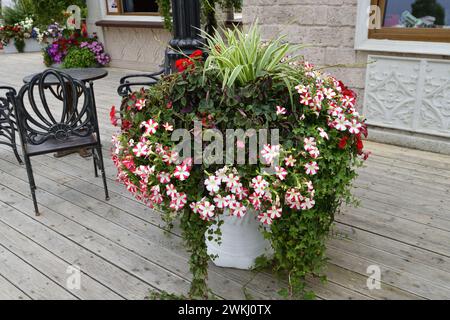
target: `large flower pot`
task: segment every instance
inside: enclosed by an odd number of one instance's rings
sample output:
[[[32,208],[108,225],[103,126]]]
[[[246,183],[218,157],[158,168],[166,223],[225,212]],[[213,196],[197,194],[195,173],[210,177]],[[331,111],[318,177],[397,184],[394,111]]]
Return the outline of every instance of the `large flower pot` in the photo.
[[[25,53],[32,52],[38,52],[42,50],[42,45],[35,39],[31,38],[29,39],[25,39],[25,44],[24,51]],[[14,53],[18,53],[18,52],[14,44],[14,40],[12,38],[4,48],[4,53],[9,54]]]
[[[255,211],[249,210],[245,216],[241,218],[230,216],[228,211],[225,211],[221,218],[224,222],[220,229],[222,233],[221,242],[220,246],[215,240],[209,241],[207,232],[206,239],[208,254],[217,255],[217,258],[213,261],[216,266],[223,267],[228,267],[248,270],[253,268],[255,263],[255,259],[260,256],[266,254],[271,254],[271,246],[269,241],[264,238],[260,230],[260,224],[257,220],[257,215]],[[216,226],[210,227],[215,230]]]

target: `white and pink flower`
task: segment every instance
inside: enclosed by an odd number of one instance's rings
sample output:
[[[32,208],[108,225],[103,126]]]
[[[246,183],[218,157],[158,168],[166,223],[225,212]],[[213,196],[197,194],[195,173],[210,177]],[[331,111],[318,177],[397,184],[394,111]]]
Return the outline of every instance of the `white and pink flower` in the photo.
[[[275,158],[276,158],[279,156],[280,152],[280,146],[278,145],[271,146],[270,144],[266,144],[268,145],[264,145],[263,149],[261,152],[262,157],[265,159],[266,163],[271,164],[274,162]]]
[[[276,176],[282,181],[286,179],[287,174],[288,174],[286,169],[278,166],[275,167]]]
[[[318,170],[319,170],[319,166],[318,166],[317,162],[313,161],[310,162],[304,165],[305,171],[307,175],[313,175],[317,174]]]
[[[283,115],[285,115],[287,112],[286,108],[280,106],[276,106],[276,113],[278,116]]]
[[[189,178],[190,174],[190,171],[187,165],[182,165],[184,164],[176,166],[173,176],[177,179],[181,181],[184,181]]]

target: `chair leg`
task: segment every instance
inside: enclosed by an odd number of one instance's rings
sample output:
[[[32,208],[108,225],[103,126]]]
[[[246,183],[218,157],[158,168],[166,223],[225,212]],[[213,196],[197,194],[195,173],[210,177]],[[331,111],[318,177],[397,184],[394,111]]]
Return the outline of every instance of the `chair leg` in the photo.
[[[32,197],[33,202],[35,211],[35,215],[38,216],[40,215],[37,202],[36,193],[36,186],[33,174],[33,172],[30,159],[27,155],[24,156],[25,160],[25,163],[28,177],[31,191]]]
[[[23,165],[24,164],[22,160],[19,155],[17,148],[17,147],[14,143],[12,147],[16,158],[20,165]]]
[[[97,179],[98,175],[98,155],[96,154],[96,150],[94,147],[92,150],[92,154],[94,165],[94,170],[95,176]]]
[[[97,147],[98,159],[102,175],[103,182],[104,186],[105,194],[105,199],[108,200],[110,199],[107,184],[107,182],[105,169],[102,152],[101,146],[99,146]]]

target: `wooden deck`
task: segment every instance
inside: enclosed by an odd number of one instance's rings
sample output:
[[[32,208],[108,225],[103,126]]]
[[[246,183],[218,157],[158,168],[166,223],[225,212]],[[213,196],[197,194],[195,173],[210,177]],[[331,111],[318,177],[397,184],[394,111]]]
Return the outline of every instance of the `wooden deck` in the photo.
[[[74,155],[57,160],[50,155],[32,158],[38,190],[37,195],[42,214],[39,218],[34,215],[25,168],[17,163],[11,150],[0,145],[0,299],[142,299],[148,295],[150,288],[185,293],[189,286],[188,254],[184,250],[177,228],[168,235],[162,230],[160,215],[134,200],[123,187],[115,182],[115,170],[110,160],[105,158],[112,200],[105,202],[101,179],[94,179],[92,161]],[[323,284],[312,278],[308,283],[320,299],[450,299],[450,157],[441,155],[368,142],[367,148],[373,152],[365,168],[361,169],[354,193],[362,200],[359,208],[343,208],[343,213],[337,216],[336,235],[330,239],[328,246],[329,263],[327,271],[329,281]],[[245,291],[256,299],[277,299],[276,290],[284,285],[269,274],[219,268],[211,265],[209,285],[218,296],[225,299],[245,299]],[[132,71],[109,68],[110,77],[96,82],[97,101],[105,149],[109,148],[109,138],[114,130],[108,120],[109,108],[120,101],[115,92],[119,77]],[[0,55],[0,84],[20,87],[22,77],[44,68],[37,53],[14,55]],[[81,290],[70,290],[66,288],[67,268],[72,265],[81,266]],[[366,268],[371,265],[378,265],[381,269],[381,289],[368,290]]]

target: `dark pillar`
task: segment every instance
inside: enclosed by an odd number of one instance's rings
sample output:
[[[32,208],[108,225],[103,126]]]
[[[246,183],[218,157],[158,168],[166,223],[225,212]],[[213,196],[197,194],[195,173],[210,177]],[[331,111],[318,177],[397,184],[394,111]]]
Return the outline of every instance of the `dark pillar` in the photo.
[[[201,39],[200,24],[200,4],[199,0],[172,0],[173,26],[174,38],[169,43],[169,47],[167,50],[167,58],[166,73],[174,71],[175,67],[175,61],[189,54],[203,46]]]

